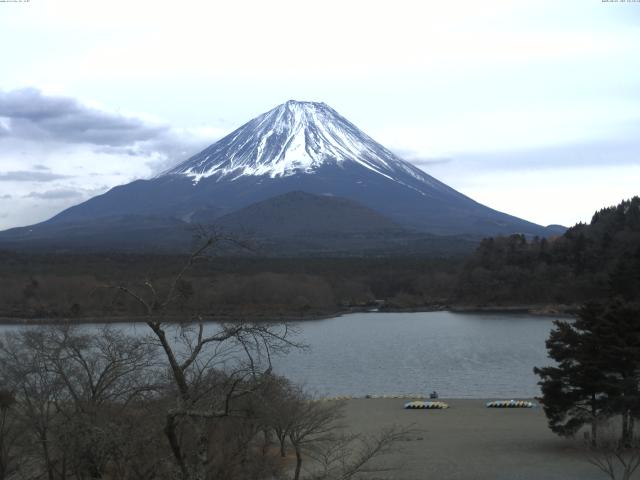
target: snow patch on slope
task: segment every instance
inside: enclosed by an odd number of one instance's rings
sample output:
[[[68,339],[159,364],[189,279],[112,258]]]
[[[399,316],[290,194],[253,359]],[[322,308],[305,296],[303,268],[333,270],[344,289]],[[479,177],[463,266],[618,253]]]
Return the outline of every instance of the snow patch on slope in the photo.
[[[195,184],[208,177],[213,177],[218,181],[225,179],[233,181],[244,176],[263,176],[271,178],[285,177],[301,173],[314,174],[322,167],[332,165],[344,168],[348,165],[357,165],[388,179],[411,188],[424,195],[420,185],[442,190],[448,188],[419,169],[399,158],[368,136],[326,104],[314,102],[300,102],[291,100],[257,117],[201,152],[161,175],[184,175],[190,177]]]

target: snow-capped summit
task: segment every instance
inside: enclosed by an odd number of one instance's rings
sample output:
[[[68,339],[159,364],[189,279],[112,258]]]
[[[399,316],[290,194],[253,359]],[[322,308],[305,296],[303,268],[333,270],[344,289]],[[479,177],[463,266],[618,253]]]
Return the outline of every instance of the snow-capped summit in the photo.
[[[255,118],[204,150],[155,178],[135,181],[118,187],[62,212],[46,222],[0,234],[0,238],[22,244],[28,241],[70,245],[70,231],[76,231],[76,244],[81,239],[111,248],[136,240],[143,249],[147,242],[164,242],[174,246],[189,224],[216,224],[266,232],[297,232],[293,243],[302,245],[311,239],[326,252],[326,234],[341,239],[357,251],[383,243],[404,253],[402,245],[412,245],[417,234],[480,236],[517,233],[547,235],[545,228],[481,205],[400,158],[368,136],[326,104],[291,100]],[[304,231],[308,238],[300,241]]]
[[[300,173],[313,174],[322,166],[344,166],[351,163],[356,164],[389,179],[404,183],[401,177],[407,174],[432,186],[436,186],[430,177],[398,157],[367,135],[325,103],[290,100],[255,118],[201,152],[163,174],[168,175],[184,175],[193,179],[194,183],[209,177],[236,179],[243,176],[267,176],[271,178],[291,176]]]

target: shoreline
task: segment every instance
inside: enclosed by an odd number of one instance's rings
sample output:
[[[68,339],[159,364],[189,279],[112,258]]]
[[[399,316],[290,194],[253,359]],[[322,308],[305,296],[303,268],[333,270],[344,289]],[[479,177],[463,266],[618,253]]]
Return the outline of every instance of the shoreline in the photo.
[[[222,322],[237,322],[242,321],[271,323],[288,322],[303,322],[327,319],[357,313],[423,313],[443,311],[465,314],[485,313],[508,314],[525,314],[544,317],[552,317],[569,318],[574,317],[578,309],[578,305],[555,305],[544,304],[540,305],[499,306],[489,305],[437,305],[409,308],[351,307],[327,312],[305,313],[293,313],[251,314],[233,313],[211,314],[209,318],[203,319],[203,323]],[[0,325],[26,325],[91,324],[144,323],[147,317],[138,315],[127,315],[125,316],[48,317],[38,317],[0,316]],[[179,315],[168,315],[162,317],[166,323],[175,323],[194,322],[194,319],[186,320]]]
[[[603,478],[601,472],[588,463],[584,446],[581,441],[561,438],[550,431],[542,408],[486,408],[484,399],[441,399],[449,404],[449,408],[440,410],[404,409],[402,399],[353,399],[345,402],[343,423],[346,431],[369,435],[394,426],[408,428],[410,432],[404,440],[398,443],[390,454],[380,458],[376,465],[394,468],[387,478],[410,480],[422,480],[426,478],[460,480],[595,480]]]
[[[439,397],[436,399],[430,399],[428,394],[394,395],[380,395],[370,394],[358,396],[345,395],[343,396],[321,397],[316,399],[320,401],[333,401],[368,400],[372,401],[381,400],[409,400],[424,401],[455,402],[485,402],[499,400],[529,401],[536,404],[536,408],[541,407],[540,401],[537,397],[533,397],[529,395],[510,397],[496,397]]]

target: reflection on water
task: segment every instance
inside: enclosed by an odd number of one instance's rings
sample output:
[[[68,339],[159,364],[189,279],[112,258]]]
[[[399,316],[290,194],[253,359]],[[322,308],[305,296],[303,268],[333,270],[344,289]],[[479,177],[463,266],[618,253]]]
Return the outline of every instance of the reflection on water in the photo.
[[[441,397],[460,398],[501,398],[532,397],[540,394],[532,367],[549,364],[544,343],[552,326],[552,319],[519,314],[460,314],[448,312],[425,312],[421,313],[358,313],[330,319],[304,322],[296,324],[300,332],[300,340],[311,347],[307,352],[293,351],[287,356],[274,359],[274,371],[304,385],[310,390],[324,396],[349,395],[353,396],[427,394],[435,389]],[[149,332],[143,324],[116,324],[132,334],[143,335]],[[87,325],[82,328],[99,331],[100,325]],[[1,326],[0,331],[14,330],[21,327]]]

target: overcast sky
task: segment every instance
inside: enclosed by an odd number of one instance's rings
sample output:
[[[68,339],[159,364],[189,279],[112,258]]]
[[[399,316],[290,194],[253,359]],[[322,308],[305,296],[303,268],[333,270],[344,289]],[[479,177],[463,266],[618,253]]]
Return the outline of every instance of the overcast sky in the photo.
[[[132,179],[149,177],[189,156],[257,115],[289,99],[325,101],[375,139],[445,183],[488,206],[541,224],[586,222],[597,209],[640,193],[640,2],[615,2],[598,0],[338,1],[153,1],[32,0],[24,3],[0,2],[0,229],[43,221],[63,209]]]

